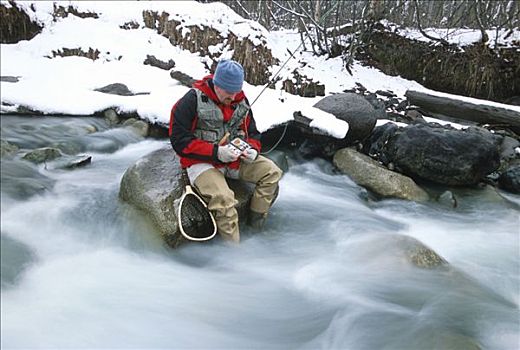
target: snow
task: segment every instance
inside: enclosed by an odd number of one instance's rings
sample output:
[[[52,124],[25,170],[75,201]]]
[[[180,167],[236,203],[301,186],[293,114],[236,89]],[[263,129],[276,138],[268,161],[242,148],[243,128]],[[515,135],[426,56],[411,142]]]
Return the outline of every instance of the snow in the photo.
[[[149,1],[125,2],[124,7],[118,1],[79,1],[57,2],[62,6],[74,5],[79,12],[96,12],[100,18],[81,18],[71,15],[53,20],[53,1],[26,1],[16,3],[25,9],[31,18],[44,25],[42,32],[31,40],[12,44],[2,44],[0,52],[0,75],[20,77],[18,83],[0,82],[2,105],[2,113],[13,111],[19,105],[48,114],[90,115],[108,108],[114,108],[121,112],[137,112],[142,119],[168,125],[171,106],[189,90],[170,77],[169,71],[142,64],[148,54],[164,61],[175,60],[175,69],[198,79],[210,73],[206,68],[207,58],[172,45],[169,40],[151,29],[144,28],[142,10],[152,10],[160,14],[164,11],[169,14],[169,18],[178,21],[184,35],[189,35],[191,26],[210,26],[225,36],[230,32],[240,38],[247,38],[255,44],[266,43],[280,63],[269,70],[275,74],[285,62],[275,89],[265,89],[252,108],[258,128],[261,132],[292,119],[294,111],[301,111],[304,116],[312,119],[311,126],[321,129],[335,137],[343,138],[348,130],[348,124],[312,106],[323,97],[304,98],[281,92],[281,83],[297,69],[299,74],[326,85],[326,94],[339,93],[360,83],[370,91],[390,90],[402,99],[407,89],[439,94],[427,89],[416,82],[386,75],[376,69],[362,66],[355,61],[351,76],[344,68],[341,58],[327,59],[302,50],[299,36],[295,31],[287,30],[270,33],[258,23],[244,19],[221,3],[204,4],[193,1]],[[53,57],[53,53],[64,48],[79,48],[86,52],[90,49],[99,50],[99,59],[94,61],[84,57]],[[133,96],[120,96],[101,93],[93,90],[113,83],[123,83],[132,91],[148,94]],[[245,83],[244,90],[250,101],[256,100],[264,86],[255,86]],[[233,53],[220,45],[210,46],[210,52],[222,58],[230,58]],[[140,25],[139,29],[125,30],[120,28],[123,24],[134,21]],[[492,102],[480,100],[479,104],[498,105]],[[451,98],[469,99],[453,95],[441,94]],[[518,111],[520,107],[500,105]],[[290,60],[289,50],[295,54]],[[2,0],[2,4],[10,6]]]

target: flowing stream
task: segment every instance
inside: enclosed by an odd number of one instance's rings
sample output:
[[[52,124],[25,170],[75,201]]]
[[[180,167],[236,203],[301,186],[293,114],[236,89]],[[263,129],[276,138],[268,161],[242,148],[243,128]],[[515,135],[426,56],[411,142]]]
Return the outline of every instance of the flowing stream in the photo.
[[[2,139],[18,145],[22,150],[53,145],[72,152],[92,155],[92,164],[72,170],[56,169],[52,163],[36,165],[20,159],[20,151],[13,160],[2,159],[1,245],[2,271],[1,313],[1,348],[125,348],[230,349],[519,349],[520,197],[487,189],[456,189],[458,208],[434,201],[424,204],[395,200],[371,201],[365,191],[324,161],[290,161],[290,171],[282,178],[280,194],[264,231],[256,234],[243,227],[241,244],[236,248],[217,239],[207,244],[189,244],[175,250],[165,247],[145,216],[117,198],[123,172],[140,157],[169,143],[165,140],[142,139],[123,128],[111,128],[100,118],[27,118],[2,116]],[[416,238],[450,263],[448,268],[418,268],[407,259],[406,236]],[[50,188],[34,194],[35,182]]]

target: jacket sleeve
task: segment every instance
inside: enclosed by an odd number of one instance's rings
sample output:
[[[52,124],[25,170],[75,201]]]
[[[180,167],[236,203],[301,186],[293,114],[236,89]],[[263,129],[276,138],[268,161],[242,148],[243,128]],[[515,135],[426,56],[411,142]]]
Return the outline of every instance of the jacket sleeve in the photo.
[[[170,141],[176,153],[183,157],[209,161],[217,161],[217,152],[218,146],[194,137],[193,130],[197,120],[197,98],[195,90],[191,88],[173,107],[171,113],[171,130]]]

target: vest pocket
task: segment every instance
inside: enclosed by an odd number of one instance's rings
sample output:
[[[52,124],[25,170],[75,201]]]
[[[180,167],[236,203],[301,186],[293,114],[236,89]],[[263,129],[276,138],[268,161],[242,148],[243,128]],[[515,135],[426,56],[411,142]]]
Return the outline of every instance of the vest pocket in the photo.
[[[205,141],[212,142],[212,143],[218,141],[218,134],[216,131],[212,130],[202,130],[202,129],[198,131],[198,134],[200,135],[196,135],[200,138]]]

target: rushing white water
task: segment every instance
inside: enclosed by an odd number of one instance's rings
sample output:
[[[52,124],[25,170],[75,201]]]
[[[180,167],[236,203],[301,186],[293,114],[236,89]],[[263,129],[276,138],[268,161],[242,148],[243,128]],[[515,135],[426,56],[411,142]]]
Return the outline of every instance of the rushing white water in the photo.
[[[11,277],[2,276],[1,348],[139,348],[378,349],[474,349],[517,349],[519,338],[519,206],[488,190],[458,190],[459,206],[453,209],[436,202],[421,204],[396,200],[371,201],[363,199],[362,190],[346,177],[335,173],[325,161],[294,162],[282,181],[280,194],[264,231],[256,234],[243,227],[241,246],[234,247],[217,240],[204,244],[191,244],[174,251],[165,247],[145,217],[118,199],[119,182],[126,168],[143,155],[164,145],[167,141],[130,139],[115,152],[93,153],[92,165],[71,171],[37,168],[40,172],[56,181],[51,191],[23,199],[14,199],[2,193],[1,221],[2,239],[2,272]],[[449,262],[450,269],[420,269],[410,263],[400,239],[403,235],[417,238]],[[2,133],[14,139],[16,132],[8,133],[3,123]],[[518,196],[509,195],[512,201],[518,201]]]

